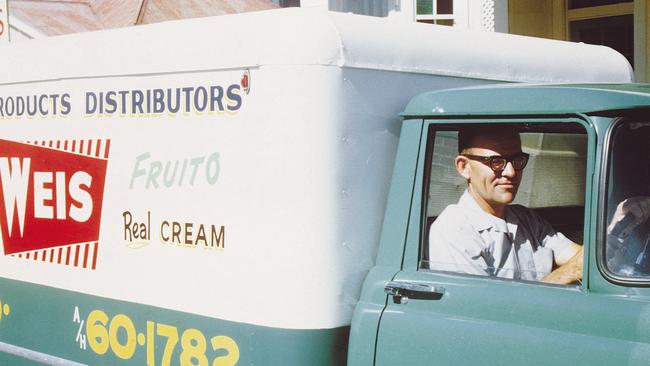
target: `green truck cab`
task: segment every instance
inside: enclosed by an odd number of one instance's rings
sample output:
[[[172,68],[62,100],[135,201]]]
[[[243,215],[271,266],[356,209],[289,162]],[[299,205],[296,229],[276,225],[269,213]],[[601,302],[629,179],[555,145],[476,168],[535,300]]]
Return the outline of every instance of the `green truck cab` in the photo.
[[[650,171],[646,162],[649,156],[650,126],[647,116],[650,104],[650,86],[636,84],[614,85],[523,85],[467,88],[426,93],[412,99],[403,113],[404,120],[377,264],[368,275],[352,324],[348,364],[403,365],[448,364],[532,364],[646,365],[650,359],[650,224],[646,221],[638,225],[626,238],[619,238],[608,226],[618,204],[627,198],[650,196]],[[585,248],[582,282],[564,286],[432,270],[426,252],[429,225],[445,206],[456,201],[460,195],[450,193],[466,189],[463,180],[453,176],[452,168],[458,129],[471,125],[502,126],[506,124],[514,125],[520,132],[524,151],[531,155],[516,201],[532,208],[560,231]]]

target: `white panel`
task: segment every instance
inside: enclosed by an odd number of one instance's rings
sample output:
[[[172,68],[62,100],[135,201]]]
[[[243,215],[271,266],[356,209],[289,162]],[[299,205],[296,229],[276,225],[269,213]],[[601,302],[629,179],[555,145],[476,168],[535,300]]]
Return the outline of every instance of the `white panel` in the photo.
[[[10,30],[8,18],[8,11],[7,0],[0,0],[0,42],[9,42],[9,34]]]
[[[14,117],[3,119],[2,139],[18,141],[66,141],[111,140],[95,271],[12,256],[0,256],[0,275],[75,291],[235,321],[287,328],[330,328],[349,324],[365,275],[374,263],[400,126],[399,113],[411,97],[426,90],[477,84],[476,80],[320,66],[271,66],[250,70],[250,94],[242,94],[242,107],[237,113],[117,114],[85,114],[86,93],[116,90],[143,90],[238,83],[245,70],[39,83],[3,87],[2,95],[29,95],[33,93],[70,93],[71,114],[61,118],[34,117],[29,120]],[[195,235],[200,225],[225,225],[225,249],[206,249],[202,246],[164,243],[171,234],[164,222],[192,223]],[[219,179],[209,183],[204,163],[191,182],[192,169],[188,168],[167,186],[162,180],[176,161],[182,163],[197,157],[208,157],[218,153]],[[125,211],[133,221],[147,225],[151,238],[125,239]],[[154,165],[166,166],[169,161],[171,167],[148,184]],[[93,143],[90,153],[102,155],[106,149]]]

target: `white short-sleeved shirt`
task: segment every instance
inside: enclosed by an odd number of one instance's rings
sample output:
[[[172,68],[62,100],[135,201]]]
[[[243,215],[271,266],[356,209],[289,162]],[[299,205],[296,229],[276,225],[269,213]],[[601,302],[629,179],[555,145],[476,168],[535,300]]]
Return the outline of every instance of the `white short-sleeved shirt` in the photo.
[[[552,271],[554,260],[571,247],[572,242],[562,234],[554,230],[551,225],[528,208],[518,205],[507,205],[505,220],[489,214],[481,209],[469,192],[465,191],[458,203],[447,206],[430,227],[429,238],[429,269],[528,280],[540,280]]]

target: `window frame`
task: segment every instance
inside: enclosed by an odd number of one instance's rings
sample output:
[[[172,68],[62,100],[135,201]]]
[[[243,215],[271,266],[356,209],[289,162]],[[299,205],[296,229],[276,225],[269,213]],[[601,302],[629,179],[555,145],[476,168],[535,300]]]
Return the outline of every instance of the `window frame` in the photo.
[[[476,278],[484,278],[489,281],[493,280],[520,283],[533,283],[539,285],[557,286],[564,288],[587,288],[589,275],[587,259],[583,268],[583,279],[581,285],[571,285],[567,286],[547,284],[536,281],[515,280],[488,276],[467,274],[465,273],[425,269],[421,266],[424,254],[424,248],[427,240],[428,222],[427,208],[432,159],[435,139],[431,139],[432,133],[439,131],[457,131],[460,127],[470,125],[511,124],[524,126],[528,125],[532,132],[562,132],[563,128],[547,128],[553,125],[556,127],[565,126],[568,133],[573,126],[580,125],[587,137],[587,142],[585,162],[585,181],[583,221],[583,245],[586,260],[590,251],[592,235],[590,231],[592,218],[591,195],[593,183],[592,179],[595,165],[595,142],[596,136],[590,120],[585,116],[577,115],[560,118],[553,116],[541,116],[494,116],[487,118],[467,119],[463,118],[443,119],[424,119],[423,130],[423,137],[421,141],[419,175],[416,179],[416,188],[419,184],[419,192],[414,192],[413,208],[417,204],[419,218],[412,217],[409,227],[409,232],[415,229],[413,221],[417,221],[417,246],[408,242],[413,239],[407,238],[404,266],[405,269],[409,267],[409,263],[415,263],[415,268],[411,268],[417,272]],[[416,246],[415,261],[408,261],[414,254],[407,249]],[[409,238],[416,235],[408,235]]]
[[[591,19],[627,15],[632,15],[634,12],[634,2],[622,2],[615,4],[603,5],[569,9],[567,1],[566,15],[567,21],[567,30],[569,27],[569,23],[572,21],[587,20]]]
[[[593,6],[571,9],[568,8],[568,1],[565,1],[564,7],[565,13],[563,38],[568,41],[577,42],[582,41],[571,41],[571,23],[581,21],[632,15],[632,30],[633,34],[632,43],[632,51],[631,64],[636,65],[635,69],[642,67],[638,54],[640,51],[636,45],[637,41],[637,22],[634,13],[634,2],[622,2],[614,4]]]
[[[606,256],[608,217],[607,218],[609,179],[611,162],[613,155],[613,145],[616,130],[623,124],[632,123],[643,118],[625,117],[614,118],[605,132],[603,143],[603,151],[600,162],[600,175],[598,195],[598,207],[596,248],[596,264],[599,272],[607,281],[618,286],[639,288],[637,287],[650,287],[650,277],[645,278],[620,276],[610,271],[606,263]],[[646,122],[650,122],[650,118],[647,118]]]
[[[457,0],[452,2],[452,14],[437,14],[437,4],[438,0],[416,0],[415,9],[414,13],[415,21],[421,23],[427,23],[431,21],[435,24],[441,25],[454,26],[456,23],[456,12]],[[418,14],[417,9],[417,1],[430,1],[432,4],[432,14]],[[439,23],[441,21],[451,21],[452,24],[450,25]]]

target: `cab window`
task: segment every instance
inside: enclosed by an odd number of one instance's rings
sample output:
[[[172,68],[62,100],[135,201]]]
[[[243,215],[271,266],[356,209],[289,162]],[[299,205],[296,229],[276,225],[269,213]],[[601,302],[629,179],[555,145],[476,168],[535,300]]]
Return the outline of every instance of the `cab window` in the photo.
[[[603,226],[606,230],[604,250],[604,262],[606,270],[610,274],[623,279],[650,280],[650,224],[647,220],[650,216],[650,160],[650,122],[626,121],[621,121],[613,131],[610,138],[608,162],[606,212]]]
[[[421,271],[439,271],[506,279],[539,281],[566,261],[570,246],[574,252],[583,240],[584,207],[587,135],[582,127],[575,123],[523,123],[519,124],[489,124],[453,126],[431,125],[428,134],[425,176],[423,191],[426,219],[422,224],[420,266]],[[500,212],[502,204],[507,208]]]

